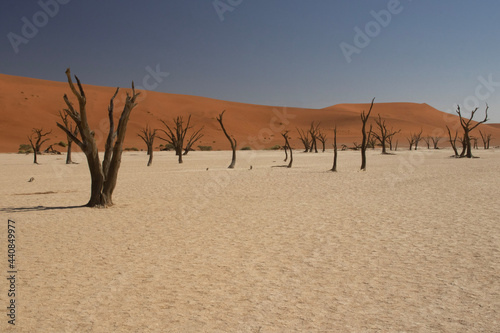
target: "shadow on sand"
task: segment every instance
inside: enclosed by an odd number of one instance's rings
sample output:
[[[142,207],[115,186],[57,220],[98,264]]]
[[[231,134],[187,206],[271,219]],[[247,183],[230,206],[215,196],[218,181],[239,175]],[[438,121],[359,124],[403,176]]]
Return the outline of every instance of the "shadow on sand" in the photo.
[[[71,209],[82,208],[87,207],[84,205],[81,205],[77,206],[57,206],[49,207],[45,206],[25,207],[14,207],[0,208],[0,212],[11,213],[25,212],[40,211],[58,210]]]

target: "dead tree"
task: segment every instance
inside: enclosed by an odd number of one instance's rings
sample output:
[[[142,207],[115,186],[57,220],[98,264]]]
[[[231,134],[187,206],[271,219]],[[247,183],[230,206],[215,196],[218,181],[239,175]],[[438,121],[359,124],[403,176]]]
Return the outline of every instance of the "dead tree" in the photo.
[[[309,152],[311,141],[309,137],[309,132],[307,131],[301,130],[298,128],[297,127],[297,131],[299,134],[299,138],[304,146],[305,149],[304,152]]]
[[[472,137],[471,135],[470,139],[473,143],[473,147],[474,149],[478,149],[478,138],[476,137]]]
[[[413,146],[415,146],[415,150],[417,150],[418,146],[418,144],[421,139],[422,130],[418,133],[411,133],[410,131],[410,136],[406,138],[409,144],[409,150],[412,150]]]
[[[483,134],[481,130],[479,130],[483,143],[484,147],[485,150],[490,148],[490,144],[492,136],[491,134]]]
[[[113,118],[114,104],[114,99],[118,93],[119,89],[118,87],[110,100],[108,109],[109,127],[109,131],[105,147],[104,158],[101,164],[96,141],[94,137],[94,132],[88,126],[86,105],[87,99],[83,88],[79,79],[75,76],[78,87],[78,91],[73,83],[71,76],[70,70],[68,67],[66,74],[70,88],[72,92],[78,100],[79,107],[79,111],[76,110],[65,93],[64,100],[68,108],[64,110],[73,120],[77,125],[81,139],[77,138],[68,128],[57,122],[58,127],[65,131],[86,155],[91,177],[91,194],[90,199],[86,206],[91,207],[100,206],[105,207],[113,205],[112,194],[116,186],[118,173],[120,165],[127,124],[132,110],[137,105],[136,100],[139,94],[135,92],[134,84],[132,81],[132,97],[127,93],[125,103],[116,131]]]
[[[49,140],[49,138],[42,139],[46,136],[50,134],[51,134],[52,131],[47,132],[43,133],[43,128],[37,129],[39,128],[33,128],[32,131],[31,135],[27,136],[28,139],[32,148],[34,155],[34,164],[38,164],[37,159],[37,155],[41,153],[40,152],[42,144]]]
[[[467,148],[467,143],[465,139],[465,137],[459,137],[458,139],[459,141],[462,145],[462,150],[459,156],[461,158],[465,157],[466,156]]]
[[[415,144],[415,140],[414,133],[413,135],[410,131],[410,136],[406,138],[409,144],[409,150],[411,151],[413,148],[414,142]]]
[[[156,135],[157,129],[151,129],[148,125],[143,129],[141,129],[139,134],[138,135],[145,143],[147,146],[147,155],[149,155],[149,158],[147,166],[151,166],[153,159],[153,155],[154,149],[153,151],[154,140]]]
[[[448,126],[446,126],[449,136],[449,141],[452,148],[454,152],[454,156],[457,157],[459,156],[456,146],[456,142],[458,134],[458,133],[456,130],[453,138],[450,130]]]
[[[361,144],[356,143],[358,142],[353,142],[353,146],[348,148],[351,150],[352,150],[356,151],[360,149],[361,149]]]
[[[421,140],[421,136],[423,131],[421,128],[421,131],[418,133],[414,134],[414,138],[415,150],[419,149],[418,148],[419,141]]]
[[[69,122],[68,115],[67,113],[63,113],[59,110],[59,115],[65,127],[69,129],[72,132],[74,136],[78,136],[78,128],[76,125],[73,129],[73,124]],[[67,137],[67,147],[66,164],[73,164],[71,156],[72,150],[72,145],[73,141],[70,136],[66,135]]]
[[[335,125],[334,129],[334,133],[333,146],[334,152],[333,165],[331,171],[333,172],[337,172],[337,158],[338,154],[337,149],[337,128]]]
[[[322,144],[322,152],[325,152],[326,148],[326,141],[327,139],[326,134],[318,130],[317,138]]]
[[[288,146],[285,144],[283,147],[285,153],[285,157],[284,161],[285,163],[288,159]]]
[[[400,130],[398,131],[388,130],[387,128],[386,121],[381,118],[380,114],[378,114],[378,118],[374,120],[378,128],[378,133],[374,131],[372,134],[373,138],[377,140],[381,144],[382,148],[382,154],[387,154],[386,147],[386,142],[387,142],[396,134],[400,132]],[[392,149],[392,142],[391,144],[391,151]]]
[[[377,141],[373,136],[372,126],[370,126],[369,138],[368,139],[368,144],[367,148],[370,148],[374,150],[376,146],[376,141]]]
[[[227,132],[223,124],[223,114],[225,113],[225,109],[216,119],[219,123],[226,137],[230,143],[232,151],[232,157],[231,164],[227,167],[231,169],[234,168],[236,161],[236,147],[237,143],[235,138],[230,136]]]
[[[387,138],[387,143],[388,141],[390,151],[394,150],[393,149],[393,138],[392,136]]]
[[[200,132],[204,129],[204,126],[202,126],[199,130],[195,132],[190,136],[184,149],[184,151],[183,155],[187,155],[190,150],[192,150],[192,146],[205,135]]]
[[[431,137],[428,135],[422,138],[426,144],[427,145],[427,149],[430,149]]]
[[[375,98],[373,98],[368,113],[365,114],[365,111],[362,111],[361,115],[362,125],[362,133],[361,154],[361,170],[364,171],[366,170],[366,151],[370,138],[370,136],[372,131],[372,127],[370,124],[370,129],[368,133],[366,131],[366,124],[368,120],[373,107],[374,102]]]
[[[471,124],[474,116],[478,109],[477,107],[472,111],[469,119],[463,118],[461,112],[459,104],[456,111],[460,118],[460,125],[462,126],[464,133],[463,138],[466,149],[465,157],[472,158],[471,136],[470,135],[471,131],[473,130],[481,124],[488,121],[488,111],[489,107],[486,103],[485,118],[481,121],[474,123],[476,124]]]
[[[292,148],[290,145],[288,135],[289,131],[286,131],[282,133],[281,134],[285,140],[285,151],[288,149],[290,152],[290,160],[288,165],[287,168],[291,168],[292,167],[293,159],[293,153]],[[286,159],[285,160],[286,162]]]
[[[315,127],[313,121],[309,130],[309,134],[311,135],[311,144],[309,150],[309,152],[312,152],[314,148],[315,153],[318,153],[317,146],[317,142],[319,131],[319,122]]]
[[[173,119],[173,125],[171,128],[164,120],[159,120],[163,123],[167,130],[160,129],[167,137],[165,138],[158,136],[158,138],[167,142],[172,145],[178,157],[178,163],[184,163],[182,158],[183,154],[184,141],[188,130],[192,128],[190,126],[191,116],[190,114],[187,121],[185,124],[182,116],[178,116]]]
[[[433,149],[439,149],[438,146],[439,141],[443,138],[440,137],[431,137],[431,138],[433,145]]]

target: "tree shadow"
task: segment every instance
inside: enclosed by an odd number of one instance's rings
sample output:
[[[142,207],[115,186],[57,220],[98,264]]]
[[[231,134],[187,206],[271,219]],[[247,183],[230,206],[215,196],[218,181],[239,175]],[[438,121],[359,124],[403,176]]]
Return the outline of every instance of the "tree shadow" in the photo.
[[[85,205],[80,205],[78,206],[55,206],[49,207],[45,206],[25,207],[14,207],[0,208],[0,212],[9,213],[29,212],[36,211],[40,211],[61,210],[70,209],[83,208],[87,206]]]

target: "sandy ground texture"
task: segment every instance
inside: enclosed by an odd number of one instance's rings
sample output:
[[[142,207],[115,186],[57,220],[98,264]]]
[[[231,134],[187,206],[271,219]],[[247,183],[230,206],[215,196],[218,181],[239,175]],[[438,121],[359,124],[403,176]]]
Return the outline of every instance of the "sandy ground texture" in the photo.
[[[32,165],[32,155],[0,154],[0,187],[1,209],[0,247],[2,276],[7,272],[7,219],[16,221],[16,326],[8,325],[6,315],[8,280],[0,281],[1,331],[34,332],[498,332],[500,325],[500,227],[499,219],[500,151],[475,150],[478,159],[451,159],[449,150],[398,151],[396,156],[382,156],[379,151],[368,151],[368,171],[359,173],[359,152],[339,152],[339,173],[330,173],[332,153],[305,154],[296,150],[293,168],[270,167],[283,165],[284,153],[279,151],[239,152],[236,170],[227,170],[231,152],[191,152],[180,166],[171,152],[156,153],[153,166],[146,168],[147,158],[144,152],[125,153],[114,198],[115,205],[107,210],[76,207],[86,203],[90,188],[88,170],[81,154],[73,156],[80,164],[65,166],[65,156],[40,156],[38,165]]]

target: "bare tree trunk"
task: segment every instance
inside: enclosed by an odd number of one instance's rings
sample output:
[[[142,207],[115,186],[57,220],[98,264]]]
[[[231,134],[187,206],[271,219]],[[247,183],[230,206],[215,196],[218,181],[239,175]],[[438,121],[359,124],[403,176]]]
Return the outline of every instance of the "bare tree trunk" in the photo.
[[[67,112],[63,114],[60,110],[59,115],[63,122],[64,126],[70,130],[74,136],[78,136],[78,128],[76,125],[73,129],[73,125],[69,123],[68,116]],[[68,135],[66,135],[68,144],[67,149],[67,153],[66,164],[73,164],[71,156],[72,150],[72,142],[73,142],[72,138]]]
[[[366,150],[369,139],[369,137],[371,133],[372,128],[370,125],[370,130],[368,134],[368,136],[366,132],[366,124],[372,110],[375,98],[373,98],[371,104],[370,108],[367,114],[366,115],[364,110],[361,114],[362,126],[362,134],[361,155],[361,170],[364,171],[366,170]]]
[[[414,139],[415,146],[415,150],[419,149],[418,148],[419,141],[421,140],[421,135],[423,130],[421,128],[421,131],[417,134],[415,134]]]
[[[325,152],[326,150],[326,142],[327,138],[325,134],[321,132],[322,131],[318,129],[317,137],[318,139],[322,144],[322,152]]]
[[[333,142],[334,154],[333,165],[331,171],[333,172],[337,172],[337,154],[338,156],[337,147],[337,128],[335,125],[334,132],[334,144]]]
[[[441,139],[441,137],[432,137],[433,147],[435,149],[439,149],[438,146],[438,144]]]
[[[292,147],[291,147],[288,139],[288,135],[289,131],[284,131],[286,132],[280,134],[285,138],[285,147],[288,147],[288,149],[290,152],[290,161],[287,167],[287,168],[291,168],[292,167],[293,159],[293,154]],[[285,149],[286,151],[286,148]],[[285,160],[286,162],[286,159]]]
[[[288,158],[288,146],[286,144],[283,146],[285,153],[285,157],[284,161],[286,162]]]
[[[48,138],[42,140],[43,137],[49,135],[52,131],[47,132],[43,133],[43,128],[37,129],[39,128],[33,128],[31,135],[28,136],[28,139],[33,150],[34,156],[34,164],[38,164],[37,159],[37,155],[41,150],[41,145],[50,139]]]
[[[227,167],[231,169],[234,168],[236,161],[236,147],[237,143],[235,137],[231,138],[227,132],[223,124],[223,114],[225,113],[225,109],[216,119],[219,123],[226,137],[230,143],[232,151],[232,159],[231,164]]]
[[[459,156],[456,146],[456,141],[458,133],[456,131],[454,139],[452,137],[451,132],[448,126],[446,126],[446,127],[448,131],[449,137],[449,141],[452,148],[454,152],[454,156],[457,157]]]
[[[114,106],[113,102],[118,92],[118,88],[111,99],[108,109],[108,115],[110,123],[110,127],[106,144],[103,163],[101,165],[93,130],[89,127],[87,119],[86,100],[85,93],[79,79],[75,76],[79,90],[76,89],[71,78],[70,68],[66,70],[67,79],[72,92],[79,102],[79,112],[75,110],[67,95],[64,95],[64,100],[68,108],[64,110],[75,122],[78,128],[82,140],[78,139],[68,127],[57,123],[57,126],[64,130],[69,137],[79,146],[86,156],[91,177],[91,196],[86,206],[92,207],[99,206],[107,207],[113,205],[112,196],[113,191],[116,186],[118,172],[120,165],[126,129],[129,117],[132,110],[137,104],[135,103],[136,99],[139,94],[135,92],[134,84],[132,82],[132,96],[127,95],[124,108],[116,131],[114,131],[113,112]]]
[[[147,165],[148,166],[152,165],[153,159],[153,151],[151,148],[151,151],[149,155],[149,159]]]
[[[148,125],[143,129],[141,129],[140,133],[137,135],[146,143],[147,147],[147,155],[149,155],[149,158],[147,166],[151,166],[153,159],[153,150],[154,140],[156,136],[157,129],[151,129]]]
[[[379,141],[382,147],[382,154],[387,154],[386,147],[386,142],[388,142],[390,146],[390,150],[392,150],[392,137],[396,134],[400,132],[400,130],[396,131],[395,131],[391,128],[390,132],[387,128],[386,121],[381,118],[380,114],[378,114],[378,118],[374,120],[378,128],[378,133],[376,132],[372,132],[372,136],[377,140]],[[373,144],[373,148],[375,148],[375,144]]]
[[[426,144],[427,145],[427,149],[430,149],[430,146],[431,138],[428,134],[427,136],[422,138]]]
[[[72,141],[69,141],[68,139],[67,153],[66,164],[70,164],[74,163],[72,161],[71,155],[72,149]]]
[[[188,153],[191,149],[194,144],[204,136],[204,134],[201,134],[201,132],[204,128],[204,126],[202,126],[199,130],[193,133],[188,140],[188,141],[184,150],[184,151],[183,155],[187,155]]]
[[[307,131],[301,130],[297,128],[298,134],[299,132],[299,137],[304,146],[305,150],[303,151],[306,153],[309,151],[310,147],[309,132]]]
[[[472,153],[470,133],[474,129],[481,124],[488,121],[488,111],[489,107],[487,103],[486,105],[485,116],[484,120],[478,122],[477,121],[475,125],[471,125],[472,120],[474,116],[478,109],[473,110],[469,119],[463,118],[461,113],[460,106],[458,106],[456,111],[459,116],[461,125],[464,131],[463,142],[466,152],[465,156],[468,158],[473,158]],[[462,153],[460,157],[463,157]]]

